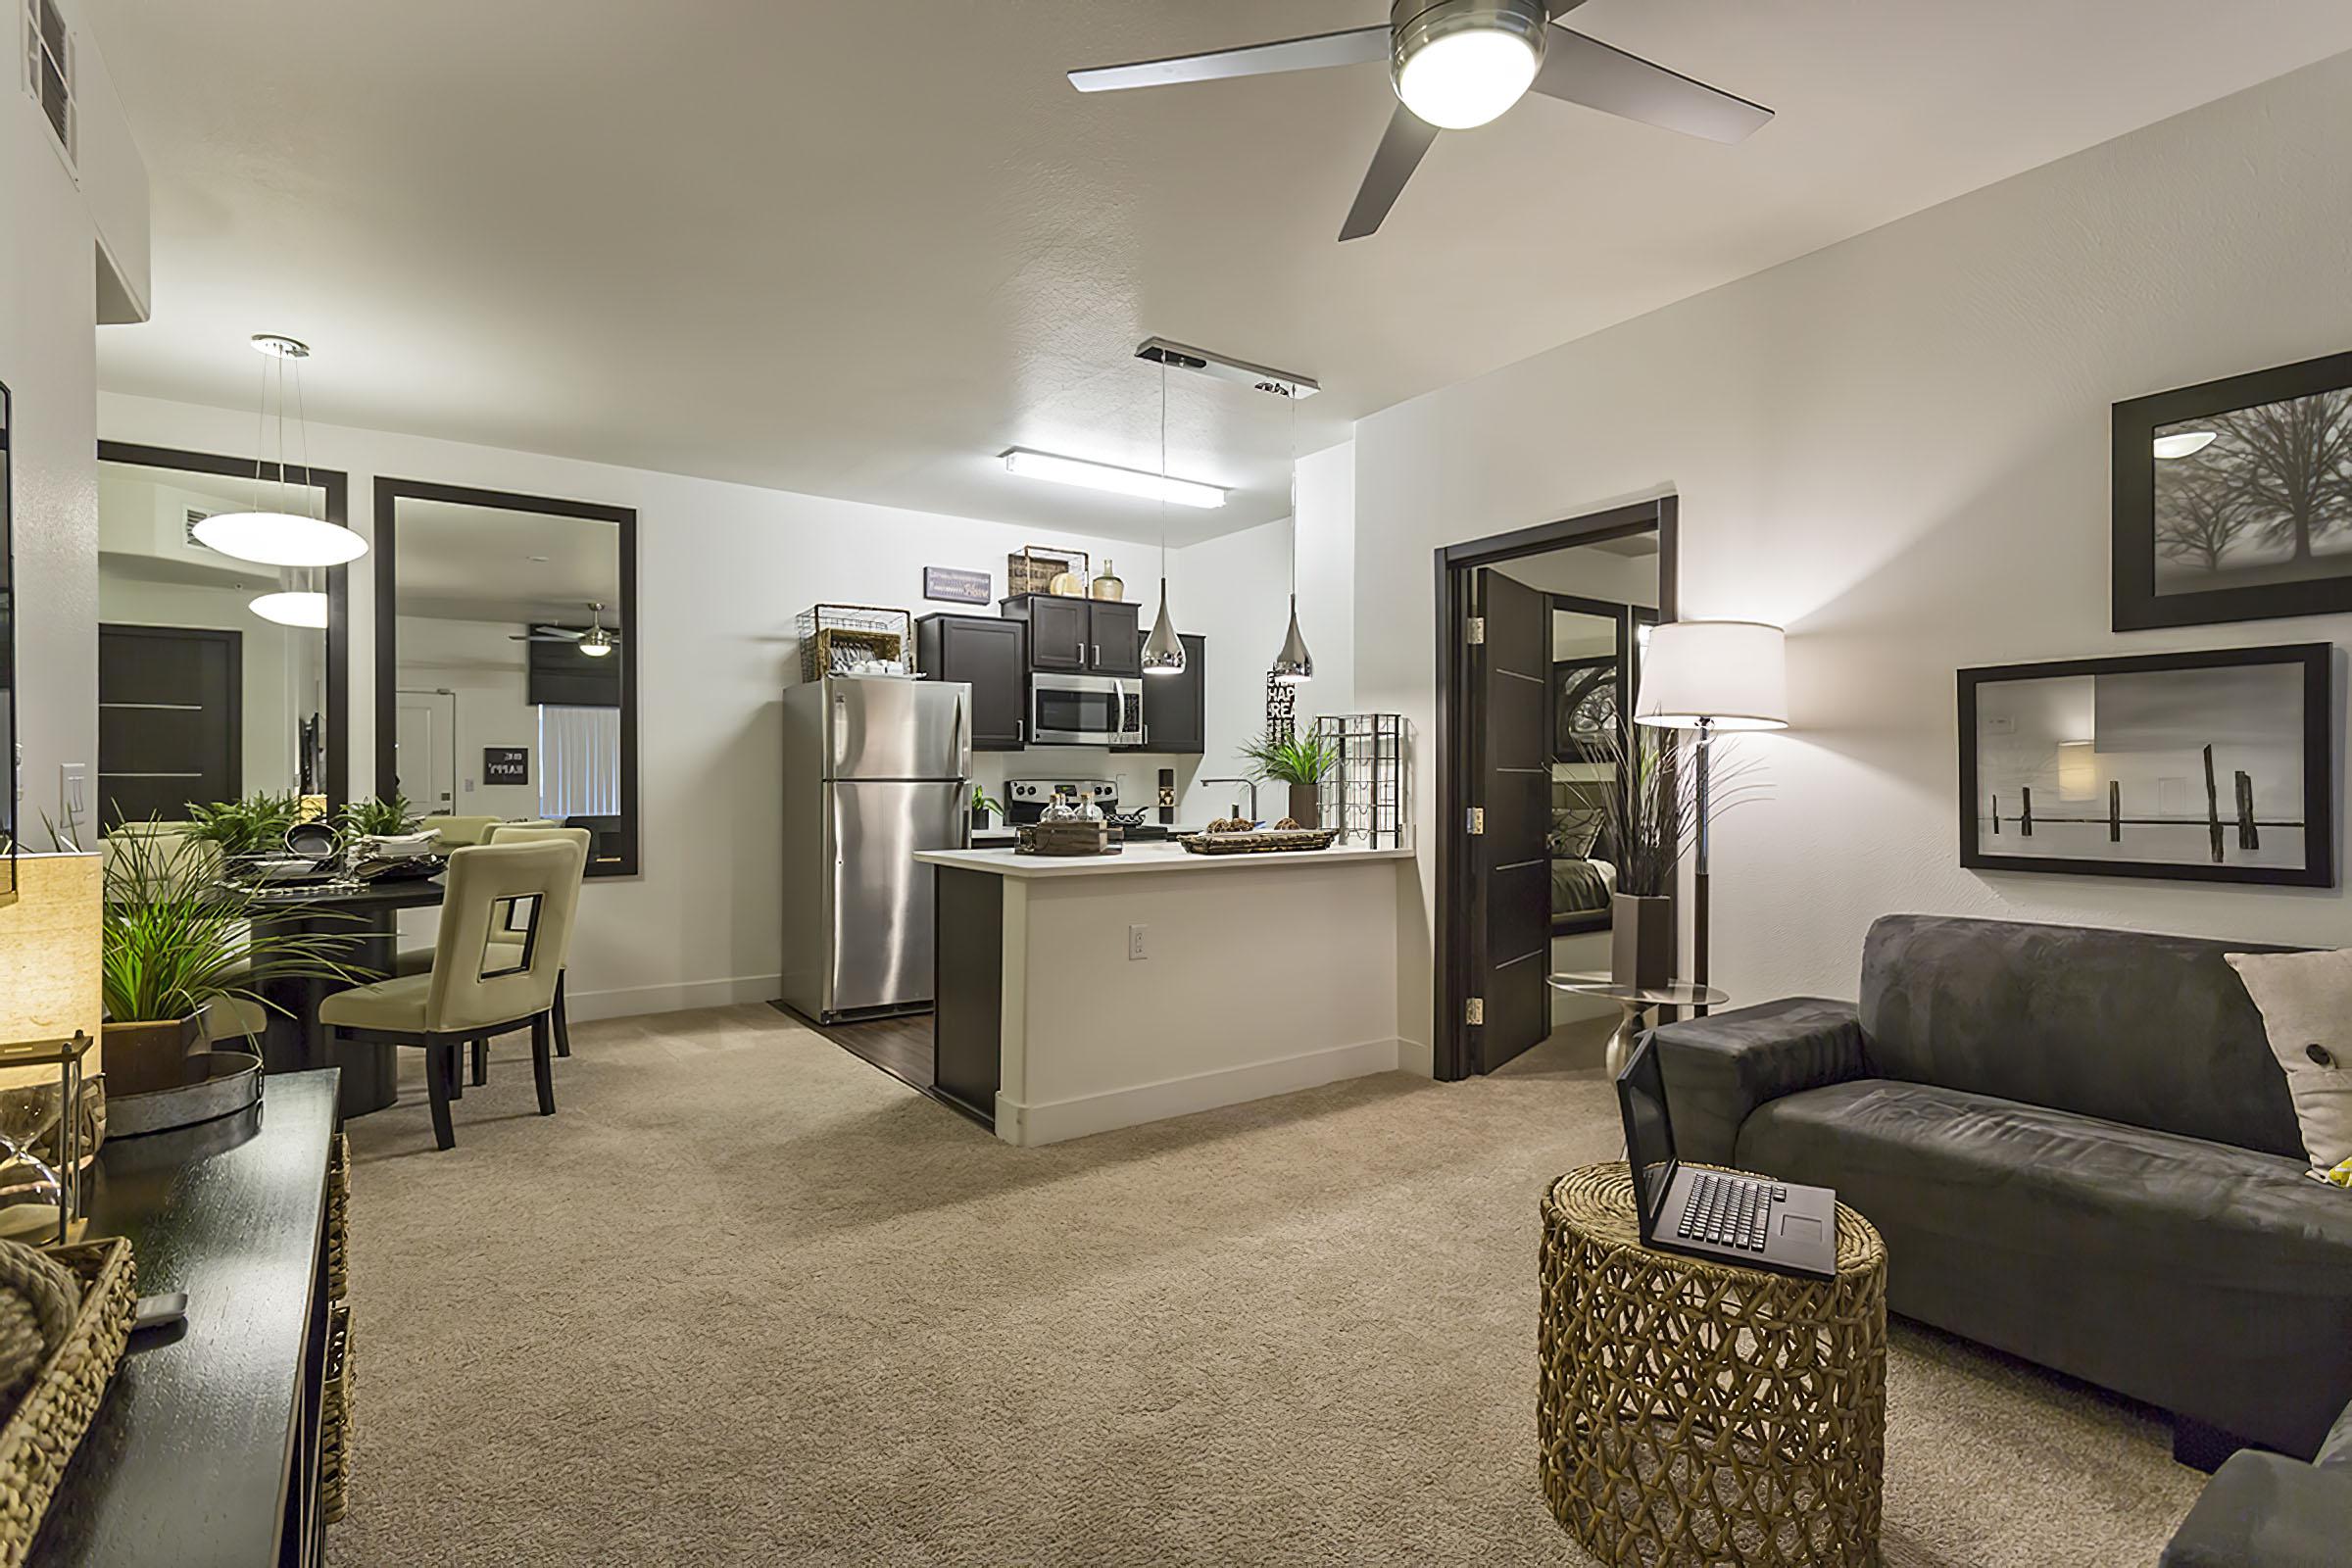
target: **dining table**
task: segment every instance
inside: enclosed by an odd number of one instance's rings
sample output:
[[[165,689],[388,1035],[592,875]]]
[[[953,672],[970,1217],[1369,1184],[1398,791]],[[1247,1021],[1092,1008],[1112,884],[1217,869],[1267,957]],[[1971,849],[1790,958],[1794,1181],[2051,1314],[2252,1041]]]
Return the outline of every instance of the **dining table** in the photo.
[[[253,924],[290,934],[357,939],[345,963],[363,977],[355,980],[261,973],[256,988],[269,1006],[267,1026],[260,1043],[265,1072],[279,1073],[340,1067],[339,1103],[345,1119],[392,1106],[397,1097],[397,1047],[338,1041],[318,1019],[319,1003],[334,992],[395,974],[398,952],[396,915],[403,909],[438,906],[446,896],[440,875],[436,876],[290,886],[257,894]]]

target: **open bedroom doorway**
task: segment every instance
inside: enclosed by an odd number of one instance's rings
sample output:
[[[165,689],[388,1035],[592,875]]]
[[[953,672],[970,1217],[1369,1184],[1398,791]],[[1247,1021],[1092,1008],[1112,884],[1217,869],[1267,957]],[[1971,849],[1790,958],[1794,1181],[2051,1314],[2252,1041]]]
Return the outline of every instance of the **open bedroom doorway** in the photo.
[[[1627,730],[1648,628],[1675,617],[1677,502],[1667,497],[1452,546],[1438,551],[1439,824],[1435,1068],[1442,1080],[1491,1072],[1548,1041],[1562,1056],[1597,1061],[1616,1004],[1553,989],[1548,974],[1607,971],[1618,866],[1610,798],[1623,787],[1614,757],[1631,749]]]

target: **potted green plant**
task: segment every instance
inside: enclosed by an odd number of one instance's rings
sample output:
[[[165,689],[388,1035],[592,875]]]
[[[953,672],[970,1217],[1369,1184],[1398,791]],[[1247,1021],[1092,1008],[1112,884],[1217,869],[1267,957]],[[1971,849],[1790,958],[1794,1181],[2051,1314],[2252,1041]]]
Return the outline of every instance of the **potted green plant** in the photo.
[[[1001,815],[1003,811],[1002,804],[986,793],[984,785],[974,784],[970,808],[970,823],[973,833],[987,830],[992,813]]]
[[[1250,776],[1288,785],[1288,817],[1303,828],[1319,826],[1318,786],[1340,760],[1337,745],[1311,730],[1293,730],[1286,734],[1272,729],[1241,747]]]
[[[1611,977],[1618,985],[1653,989],[1671,982],[1675,948],[1674,895],[1685,848],[1695,842],[1699,813],[1696,767],[1682,765],[1671,732],[1620,723],[1601,726],[1592,745],[1597,760],[1608,768],[1616,787],[1600,792],[1605,856],[1617,869],[1611,900]],[[1715,761],[1707,820],[1755,795],[1746,763]],[[1716,740],[1718,759],[1724,743]]]
[[[368,977],[346,962],[359,936],[294,934],[259,917],[283,910],[251,889],[220,878],[214,855],[197,847],[219,841],[154,830],[109,835],[101,953],[101,983],[106,1015],[102,1039],[111,1093],[126,1094],[179,1087],[186,1081],[187,1059],[203,1037],[202,1014],[208,1006],[230,999],[270,1006],[255,988],[257,975],[359,981]]]
[[[396,789],[390,799],[370,798],[349,802],[337,812],[336,825],[346,844],[356,846],[363,858],[377,858],[384,841],[401,838],[415,833],[422,820],[404,794]]]
[[[282,854],[285,831],[304,818],[304,808],[299,794],[260,792],[237,801],[187,805],[190,826],[181,837],[218,846],[224,874],[236,877],[260,859]]]

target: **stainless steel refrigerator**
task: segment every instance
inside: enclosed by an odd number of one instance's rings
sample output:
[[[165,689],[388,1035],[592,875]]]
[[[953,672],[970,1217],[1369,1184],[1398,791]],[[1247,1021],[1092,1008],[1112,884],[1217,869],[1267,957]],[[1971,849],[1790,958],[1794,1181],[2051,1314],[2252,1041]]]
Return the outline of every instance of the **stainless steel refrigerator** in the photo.
[[[842,1016],[924,1008],[934,1000],[934,869],[911,858],[919,851],[965,847],[968,842],[971,760],[969,685],[886,676],[834,676],[785,690],[784,1002],[826,1023]]]

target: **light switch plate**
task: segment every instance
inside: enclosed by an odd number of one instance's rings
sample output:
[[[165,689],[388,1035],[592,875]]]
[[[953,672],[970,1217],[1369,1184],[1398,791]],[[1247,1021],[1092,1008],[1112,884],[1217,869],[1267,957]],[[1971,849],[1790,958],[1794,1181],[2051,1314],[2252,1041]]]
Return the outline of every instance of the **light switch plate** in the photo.
[[[1128,932],[1128,956],[1131,962],[1145,960],[1149,957],[1146,939],[1148,927],[1141,924],[1130,924]]]
[[[60,793],[61,814],[69,823],[78,823],[87,813],[87,764],[82,762],[60,763]]]

